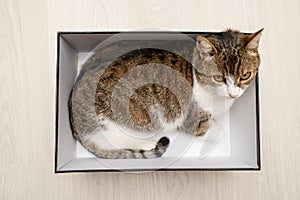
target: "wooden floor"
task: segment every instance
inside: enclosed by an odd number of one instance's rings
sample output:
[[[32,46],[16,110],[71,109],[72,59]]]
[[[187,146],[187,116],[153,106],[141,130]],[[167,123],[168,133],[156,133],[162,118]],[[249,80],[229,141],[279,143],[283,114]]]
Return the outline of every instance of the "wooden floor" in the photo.
[[[0,200],[21,199],[141,199],[224,199],[235,200],[246,199],[295,200],[300,199],[300,94],[300,0],[230,0],[226,1],[196,0],[187,1],[159,0],[144,1],[124,0],[87,0],[83,1],[75,0],[0,0],[0,7],[0,160]],[[124,173],[54,174],[54,144],[56,40],[56,31],[99,31],[150,28],[178,30],[211,31],[219,31],[229,27],[251,32],[265,27],[261,42],[262,66],[260,71],[261,93],[261,134],[262,170],[254,172],[243,171],[239,172],[226,171],[212,172],[162,172],[135,174]]]

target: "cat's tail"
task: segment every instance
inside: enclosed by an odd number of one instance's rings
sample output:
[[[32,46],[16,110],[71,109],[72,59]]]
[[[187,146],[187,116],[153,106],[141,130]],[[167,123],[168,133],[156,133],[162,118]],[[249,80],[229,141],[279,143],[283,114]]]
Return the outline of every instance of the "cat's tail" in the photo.
[[[132,149],[118,149],[108,150],[100,149],[92,151],[91,152],[98,157],[102,158],[113,159],[144,159],[161,157],[165,152],[168,147],[170,142],[169,138],[165,137],[163,137],[159,139],[155,148],[150,150]]]

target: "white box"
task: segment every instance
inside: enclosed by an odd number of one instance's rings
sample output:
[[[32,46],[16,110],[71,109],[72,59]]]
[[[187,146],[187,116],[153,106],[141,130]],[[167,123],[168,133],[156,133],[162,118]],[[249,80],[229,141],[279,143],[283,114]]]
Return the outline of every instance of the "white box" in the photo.
[[[189,37],[194,39],[197,35],[206,33],[196,32],[184,32],[180,33],[164,32],[140,32],[120,34],[117,32],[59,32],[57,36],[57,77],[56,122],[56,136],[55,169],[55,173],[70,172],[113,171],[140,171],[163,170],[260,170],[259,113],[259,91],[258,78],[253,82],[242,96],[238,99],[230,110],[224,117],[224,122],[221,133],[210,129],[204,138],[193,139],[189,136],[182,134],[176,135],[176,140],[172,141],[167,151],[161,158],[149,159],[103,159],[97,158],[87,151],[73,138],[69,122],[68,103],[69,95],[78,74],[81,65],[87,58],[92,50],[100,43],[113,36],[115,41],[125,38],[131,40],[146,40],[150,38],[154,40],[157,38],[165,40],[171,40],[180,36],[180,38]],[[185,149],[184,153],[177,149]]]

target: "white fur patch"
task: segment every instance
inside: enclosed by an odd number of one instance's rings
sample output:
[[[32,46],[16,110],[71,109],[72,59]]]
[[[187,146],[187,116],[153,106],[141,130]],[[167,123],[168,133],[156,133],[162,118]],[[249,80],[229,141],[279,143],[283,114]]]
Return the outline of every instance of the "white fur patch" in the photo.
[[[234,101],[234,99],[226,98],[226,93],[227,87],[224,83],[224,86],[221,86],[214,91],[209,91],[209,89],[204,86],[200,85],[196,78],[194,72],[193,77],[194,81],[193,92],[193,97],[194,99],[197,103],[199,107],[211,113],[213,118],[215,118],[221,114],[223,114],[230,108]],[[232,84],[233,82],[231,78]]]
[[[197,80],[196,75],[195,77],[195,72],[193,72],[194,85],[193,86],[193,97],[196,102],[197,102],[198,106],[205,109],[206,111],[211,112],[213,111],[212,96],[206,89],[201,86]]]
[[[234,80],[233,77],[227,77],[227,92],[226,97],[229,98],[236,99],[242,95],[244,91],[245,90],[239,87],[234,84]]]
[[[102,149],[142,149],[147,150],[155,148],[156,143],[157,142],[152,139],[153,138],[153,134],[144,134],[140,132],[132,130],[129,129],[116,124],[116,123],[109,120],[104,121],[105,130],[97,130],[97,129],[91,134],[87,135],[85,139],[91,141]]]
[[[156,147],[157,142],[161,137],[165,136],[165,133],[169,131],[176,131],[177,127],[178,126],[183,123],[184,116],[180,117],[172,123],[164,123],[163,117],[160,122],[163,123],[163,130],[158,133],[145,133],[130,129],[123,126],[117,124],[109,120],[105,120],[104,123],[105,129],[97,129],[92,133],[86,136],[84,139],[85,140],[92,143],[102,149],[110,150],[113,149],[135,149],[150,150]]]

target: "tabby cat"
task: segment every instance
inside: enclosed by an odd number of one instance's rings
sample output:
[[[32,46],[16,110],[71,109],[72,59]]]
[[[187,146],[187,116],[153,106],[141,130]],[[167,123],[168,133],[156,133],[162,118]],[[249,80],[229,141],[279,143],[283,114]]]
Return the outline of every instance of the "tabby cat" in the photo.
[[[230,108],[234,101],[240,97],[256,76],[260,62],[258,51],[259,41],[263,30],[250,34],[246,34],[236,31],[229,30],[217,34],[199,35],[196,39],[191,55],[192,65],[188,60],[174,52],[152,48],[139,49],[126,53],[109,63],[96,63],[97,59],[92,57],[87,63],[97,66],[88,70],[83,70],[77,79],[69,99],[69,106],[70,120],[73,134],[85,148],[98,157],[115,159],[138,158],[153,158],[160,157],[166,151],[171,140],[163,134],[167,131],[182,132],[196,136],[203,136],[210,127],[213,119],[221,113]],[[216,104],[225,105],[217,107]]]

